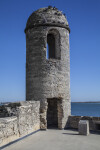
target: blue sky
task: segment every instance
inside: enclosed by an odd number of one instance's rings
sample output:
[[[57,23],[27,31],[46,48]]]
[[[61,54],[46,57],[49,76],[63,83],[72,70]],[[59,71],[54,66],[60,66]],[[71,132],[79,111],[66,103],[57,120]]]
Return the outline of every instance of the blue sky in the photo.
[[[26,46],[25,35],[24,31],[27,19],[32,12],[42,7],[46,7],[49,5],[55,6],[66,14],[68,22],[71,30],[70,37],[70,68],[71,74],[70,78],[71,84],[71,101],[96,101],[100,100],[100,0],[35,0],[0,0],[0,101],[4,102],[9,101],[25,100],[25,74],[26,52]]]

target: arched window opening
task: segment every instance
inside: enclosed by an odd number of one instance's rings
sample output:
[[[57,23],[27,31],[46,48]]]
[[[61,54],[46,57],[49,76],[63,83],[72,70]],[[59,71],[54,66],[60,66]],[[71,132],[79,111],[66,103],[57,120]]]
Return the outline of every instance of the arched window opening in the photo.
[[[60,45],[59,32],[55,30],[50,30],[48,34],[47,35],[47,48],[46,55],[46,59],[60,59],[60,54],[61,56],[60,51]]]

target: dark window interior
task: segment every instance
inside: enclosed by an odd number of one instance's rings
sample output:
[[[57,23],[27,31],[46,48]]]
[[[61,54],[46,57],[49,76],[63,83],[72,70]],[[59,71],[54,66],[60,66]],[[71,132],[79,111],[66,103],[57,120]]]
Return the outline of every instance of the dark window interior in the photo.
[[[53,34],[48,34],[47,37],[47,59],[54,58],[55,58],[56,54],[55,53],[55,38]]]

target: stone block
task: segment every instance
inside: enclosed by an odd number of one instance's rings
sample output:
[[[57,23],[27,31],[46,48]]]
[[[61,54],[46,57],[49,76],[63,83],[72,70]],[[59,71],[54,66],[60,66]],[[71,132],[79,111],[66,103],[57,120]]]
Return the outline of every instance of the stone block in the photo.
[[[80,120],[79,122],[78,131],[79,129],[79,134],[82,135],[89,135],[89,121],[87,120]]]

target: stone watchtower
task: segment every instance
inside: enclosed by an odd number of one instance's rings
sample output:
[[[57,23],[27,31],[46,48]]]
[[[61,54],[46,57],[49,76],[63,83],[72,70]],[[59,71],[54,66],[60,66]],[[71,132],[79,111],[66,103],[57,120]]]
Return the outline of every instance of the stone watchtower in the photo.
[[[70,114],[70,68],[69,47],[69,33],[70,31],[68,23],[65,16],[62,12],[57,9],[57,8],[49,6],[49,7],[45,8],[41,8],[38,10],[32,13],[27,22],[25,31],[26,35],[26,100],[38,101],[39,99],[40,103],[40,113],[41,129],[45,129],[51,127],[56,127],[61,129],[66,127],[67,123],[68,117]]]

